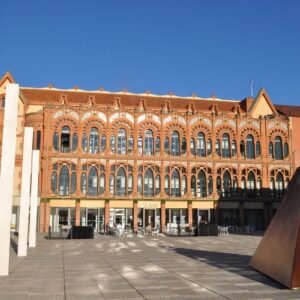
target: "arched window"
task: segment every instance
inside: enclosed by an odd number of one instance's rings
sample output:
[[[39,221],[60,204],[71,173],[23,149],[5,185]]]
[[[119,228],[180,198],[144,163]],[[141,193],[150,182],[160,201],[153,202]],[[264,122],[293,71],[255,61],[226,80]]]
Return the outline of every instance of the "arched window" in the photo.
[[[269,142],[269,156],[273,158],[274,158],[273,143],[271,142]]]
[[[200,197],[205,197],[207,196],[206,179],[206,175],[204,171],[202,170],[201,170],[198,175],[198,191],[197,196]]]
[[[106,147],[106,135],[104,134],[103,133],[101,137],[100,150],[101,152],[105,151]]]
[[[285,142],[284,145],[284,157],[287,158],[288,158],[289,154],[289,147],[287,142]]]
[[[261,148],[260,143],[258,140],[256,143],[256,157],[259,157],[261,154]]]
[[[226,133],[224,133],[222,137],[222,157],[227,158],[231,157],[230,156],[230,138],[228,134]]]
[[[179,156],[180,154],[180,146],[179,133],[177,131],[173,131],[171,137],[171,155],[174,156]]]
[[[241,191],[243,196],[245,197],[246,193],[245,194],[246,185],[246,181],[245,177],[242,177],[241,182]]]
[[[223,192],[222,191],[221,178],[219,175],[217,178],[217,191],[219,195]]]
[[[169,154],[169,137],[166,136],[164,142],[164,148],[165,152]]]
[[[125,196],[126,194],[126,173],[124,169],[124,168],[120,167],[117,174],[116,187],[116,194],[120,196]]]
[[[186,194],[187,190],[187,178],[184,174],[184,176],[182,176],[181,187],[181,194],[182,196]]]
[[[243,140],[240,142],[240,155],[243,157],[245,157],[245,144]]]
[[[98,178],[97,169],[95,167],[91,167],[89,171],[88,178],[88,195],[92,196],[96,196],[98,193]]]
[[[233,140],[231,146],[232,156],[236,156],[237,151],[236,147],[237,149],[236,145],[236,141],[234,140]]]
[[[181,154],[185,154],[186,153],[187,145],[186,139],[184,136],[181,141]]]
[[[112,174],[110,174],[109,181],[109,189],[111,194],[114,195],[115,195],[115,176]]]
[[[155,144],[155,150],[156,152],[160,152],[160,137],[156,137]]]
[[[251,171],[250,171],[247,177],[247,191],[248,197],[254,197],[255,195],[255,176],[253,172]]]
[[[274,178],[271,178],[270,181],[270,191],[272,198],[274,195],[275,183]]]
[[[98,153],[99,151],[99,130],[97,128],[93,127],[90,129],[89,146],[89,152],[92,153]]]
[[[127,143],[126,130],[122,128],[118,130],[117,143],[117,153],[120,154],[126,154],[126,145]]]
[[[190,152],[193,154],[195,154],[195,139],[193,138],[191,138],[190,143]]]
[[[215,151],[218,156],[222,155],[221,154],[220,147],[220,140],[217,139],[216,142],[215,147]]]
[[[54,132],[53,135],[53,146],[54,150],[58,151],[59,149],[59,136],[57,132]]]
[[[199,132],[197,136],[197,155],[201,157],[205,157],[206,155],[206,149],[205,136],[203,132]]]
[[[225,197],[229,197],[231,194],[231,176],[229,172],[229,171],[226,170],[223,175],[223,196]]]
[[[156,195],[160,193],[160,184],[161,186],[160,179],[160,175],[156,175],[155,182],[155,193]]]
[[[142,136],[139,136],[138,139],[138,145],[137,143],[138,149],[138,153],[141,154],[143,153],[143,140]]]
[[[81,192],[84,194],[86,194],[86,185],[87,187],[86,180],[86,173],[82,173],[81,176]]]
[[[178,170],[176,169],[174,169],[171,175],[171,196],[174,197],[179,197],[180,195],[180,175]]]
[[[246,149],[247,157],[248,159],[252,159],[255,158],[254,145],[254,139],[252,135],[248,134],[247,136],[247,140]]]
[[[127,192],[128,195],[132,194],[133,188],[133,176],[134,175],[130,174],[128,176]]]
[[[283,158],[282,141],[281,137],[280,136],[276,136],[275,139],[275,159],[278,160],[282,160]]]
[[[110,144],[111,152],[114,153],[115,153],[116,148],[115,147],[115,136],[113,135],[112,134],[110,140]]]
[[[238,189],[238,185],[237,178],[235,175],[233,178],[233,182],[232,186],[233,196],[237,196]]]
[[[62,195],[69,195],[69,171],[67,167],[65,166],[63,166],[60,171],[59,180],[59,194]]]
[[[105,175],[106,174],[102,173],[100,175],[100,185],[99,183],[100,187],[100,193],[99,193],[100,195],[104,193],[105,189]]]
[[[213,192],[213,177],[211,176],[209,176],[208,181],[208,193],[210,196]]]
[[[132,153],[133,152],[134,142],[133,136],[130,136],[128,139],[128,153]]]
[[[71,194],[75,193],[77,185],[77,180],[76,171],[74,171],[73,173],[72,171],[71,178]]]
[[[143,178],[141,174],[139,176],[138,174],[137,185],[137,189],[139,194],[142,194],[143,190]]]
[[[82,148],[83,152],[87,152],[88,148],[87,146],[88,144],[87,138],[86,134],[83,134],[82,139]]]
[[[52,172],[51,179],[51,189],[54,194],[58,193],[57,192],[57,172]]]
[[[256,194],[259,196],[261,192],[262,181],[260,177],[258,179],[257,177],[256,184]]]
[[[193,175],[191,178],[191,192],[193,197],[197,196],[196,195],[196,177]]]
[[[78,136],[75,132],[72,137],[72,152],[76,151],[78,146]]]
[[[153,196],[154,194],[154,182],[153,171],[149,168],[147,168],[144,174],[144,196]]]
[[[283,176],[281,172],[278,172],[276,178],[275,184],[276,196],[278,197],[282,197],[284,188],[284,180]]]
[[[154,153],[154,145],[153,132],[150,130],[146,130],[145,133],[145,145],[144,154],[147,155],[153,155]]]
[[[168,195],[170,195],[170,191],[169,184],[170,180],[169,182],[169,175],[166,175],[164,179],[165,183],[164,185],[165,193]]]
[[[70,152],[71,141],[70,140],[70,128],[68,126],[64,126],[62,127],[61,136],[61,151],[64,152]]]
[[[211,139],[208,139],[207,142],[207,155],[210,155],[212,152],[212,143]]]

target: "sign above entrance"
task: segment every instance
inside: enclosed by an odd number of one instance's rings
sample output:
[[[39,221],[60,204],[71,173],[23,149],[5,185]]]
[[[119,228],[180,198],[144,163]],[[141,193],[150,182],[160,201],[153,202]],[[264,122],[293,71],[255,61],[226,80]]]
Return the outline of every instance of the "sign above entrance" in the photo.
[[[161,206],[161,205],[160,201],[139,201],[138,203],[138,207],[141,208],[152,209],[156,208],[160,208]]]

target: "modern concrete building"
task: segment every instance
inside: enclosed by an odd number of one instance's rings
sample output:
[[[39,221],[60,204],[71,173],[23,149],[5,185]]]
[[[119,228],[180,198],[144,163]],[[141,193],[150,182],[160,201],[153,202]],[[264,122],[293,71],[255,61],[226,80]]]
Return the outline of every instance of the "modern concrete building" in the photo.
[[[39,197],[39,230],[44,232],[51,226],[52,231],[58,231],[61,225],[93,225],[98,232],[117,223],[133,228],[152,226],[162,231],[171,230],[172,226],[180,224],[187,230],[202,221],[212,222],[224,225],[251,226],[260,230],[267,226],[279,204],[285,189],[296,167],[300,165],[300,107],[274,105],[265,90],[261,90],[256,98],[247,98],[240,100],[225,100],[214,97],[204,99],[193,95],[189,97],[178,97],[172,94],[160,96],[149,93],[133,94],[126,91],[108,92],[104,90],[90,91],[78,89],[57,89],[50,85],[44,88],[20,87],[20,98],[16,165],[15,170],[15,187],[14,220],[18,212],[22,157],[22,138],[25,125],[34,128],[33,148],[41,150]],[[5,105],[5,85],[15,81],[8,72],[0,81],[1,108]],[[0,107],[0,127],[3,118]],[[13,220],[13,226],[18,226]]]

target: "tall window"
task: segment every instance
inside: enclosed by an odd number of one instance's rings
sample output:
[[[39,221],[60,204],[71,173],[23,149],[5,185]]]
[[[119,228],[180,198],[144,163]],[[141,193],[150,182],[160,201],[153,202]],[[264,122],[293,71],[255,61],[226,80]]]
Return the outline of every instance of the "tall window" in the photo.
[[[274,158],[273,144],[270,140],[269,145],[269,156],[273,158]]]
[[[149,168],[147,168],[144,175],[144,196],[153,196],[154,194],[154,179],[152,170]]]
[[[156,137],[155,144],[155,150],[158,154],[160,151],[160,137]]]
[[[240,142],[240,153],[242,157],[245,157],[245,144],[243,140]]]
[[[180,195],[180,175],[177,169],[174,169],[171,175],[171,196],[175,197],[179,197]]]
[[[261,154],[261,148],[260,143],[258,140],[256,143],[256,157],[259,157]]]
[[[220,140],[217,139],[216,142],[215,147],[215,151],[218,156],[221,156],[220,144]]]
[[[90,153],[98,153],[99,151],[99,130],[96,128],[94,127],[90,129],[89,150]]]
[[[253,136],[249,134],[248,136],[247,134],[247,145],[246,147],[247,151],[246,149],[247,157],[248,159],[252,159],[255,158],[254,145],[254,140]]]
[[[61,151],[64,152],[70,152],[71,141],[70,140],[70,128],[68,126],[64,126],[62,127],[61,136]]]
[[[253,172],[251,171],[250,171],[247,178],[247,191],[248,197],[254,197],[255,195],[255,176]]]
[[[281,172],[278,172],[276,177],[275,186],[276,195],[277,197],[281,197],[283,195],[284,185],[284,180],[283,176]]]
[[[100,149],[102,153],[106,148],[106,135],[104,134],[102,134],[101,139]]]
[[[231,157],[230,156],[230,138],[228,134],[226,133],[224,133],[222,137],[222,157],[227,158]]]
[[[197,196],[196,195],[196,177],[193,175],[191,178],[191,192],[193,197]]]
[[[229,171],[226,170],[223,175],[223,196],[227,197],[230,196],[231,192],[231,177]]]
[[[199,173],[198,178],[198,195],[196,196],[201,197],[205,197],[207,196],[206,179],[206,175],[204,171],[202,169]]]
[[[51,188],[52,192],[56,194],[57,192],[57,172],[53,171],[51,177]]]
[[[276,136],[275,139],[275,159],[278,160],[282,160],[283,158],[282,141],[281,137],[280,136]]]
[[[144,151],[146,152],[143,152],[147,155],[153,155],[154,153],[154,145],[153,132],[150,130],[146,130],[145,133],[145,147]]]
[[[237,141],[233,140],[231,146],[231,148],[232,156],[236,156],[237,151],[236,147],[237,149],[236,142]]]
[[[91,167],[89,171],[88,178],[88,195],[95,196],[98,194],[98,176],[97,171],[95,167]]]
[[[117,145],[117,153],[120,154],[126,154],[126,139],[127,141],[126,134],[126,130],[121,128],[121,129],[118,130]]]
[[[139,136],[138,139],[138,145],[137,143],[138,149],[138,153],[141,154],[143,153],[143,140],[142,136]]]
[[[180,154],[180,146],[179,133],[177,131],[173,131],[171,137],[171,155],[175,156],[179,156]]]
[[[115,135],[111,135],[110,142],[110,146],[112,154],[113,152],[114,154],[116,149],[115,146]]]
[[[212,152],[212,143],[211,139],[208,139],[207,142],[207,153],[209,156]]]
[[[126,194],[126,173],[124,169],[125,168],[119,168],[119,169],[117,173],[116,188],[116,194],[120,196],[125,196]]]
[[[54,150],[58,151],[59,149],[59,136],[57,132],[54,132],[53,135],[53,146]]]
[[[287,158],[288,158],[289,154],[289,147],[287,142],[285,142],[284,145],[284,157]]]
[[[69,171],[67,167],[65,166],[63,166],[60,171],[59,180],[59,194],[62,195],[69,195]]]
[[[201,132],[199,132],[197,136],[197,155],[201,157],[205,157],[206,155],[206,148],[205,137],[203,133]]]

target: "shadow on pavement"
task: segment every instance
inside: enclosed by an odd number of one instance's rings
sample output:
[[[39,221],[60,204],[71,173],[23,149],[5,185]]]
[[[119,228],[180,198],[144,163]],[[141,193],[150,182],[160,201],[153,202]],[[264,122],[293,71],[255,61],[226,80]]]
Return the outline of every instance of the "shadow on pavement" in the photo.
[[[231,253],[219,252],[212,251],[198,250],[183,248],[177,248],[169,247],[168,250],[173,252],[193,259],[199,262],[208,264],[227,271],[249,279],[272,287],[278,289],[285,289],[285,287],[270,278],[259,272],[250,267],[249,264],[251,256]]]

